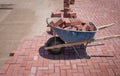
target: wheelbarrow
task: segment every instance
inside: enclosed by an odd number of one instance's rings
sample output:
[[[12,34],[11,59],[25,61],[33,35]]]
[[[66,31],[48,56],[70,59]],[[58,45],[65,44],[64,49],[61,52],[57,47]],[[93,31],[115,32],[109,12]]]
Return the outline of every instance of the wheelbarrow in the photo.
[[[47,18],[46,21],[48,25],[50,25],[51,29],[56,33],[56,35],[48,40],[45,45],[45,48],[44,49],[48,51],[50,53],[55,54],[59,54],[63,51],[65,47],[72,47],[76,53],[78,57],[83,58],[83,57],[87,58],[91,58],[90,57],[86,52],[86,48],[89,42],[90,43],[96,41],[104,40],[114,38],[120,37],[120,35],[115,35],[107,36],[99,38],[94,38],[95,35],[97,31],[98,31],[105,28],[112,26],[114,23],[108,24],[109,25],[105,25],[98,27],[97,27],[91,22],[89,22],[90,25],[95,27],[94,29],[96,30],[92,31],[81,31],[67,30],[60,28],[59,28],[49,24],[52,20],[55,21],[59,20],[61,18]],[[79,51],[76,46],[77,46],[80,45],[80,48],[85,50],[85,54],[82,56],[80,56],[78,51]]]

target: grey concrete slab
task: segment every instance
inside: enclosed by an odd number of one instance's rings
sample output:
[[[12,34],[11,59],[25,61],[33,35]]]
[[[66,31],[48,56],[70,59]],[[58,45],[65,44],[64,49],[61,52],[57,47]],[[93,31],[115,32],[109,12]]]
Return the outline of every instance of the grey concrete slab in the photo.
[[[42,33],[46,31],[46,20],[44,20],[48,17],[50,17],[51,12],[57,9],[61,9],[63,4],[63,0],[0,0],[0,4],[14,4],[14,5],[13,9],[0,9],[0,68],[6,59],[7,61],[10,58],[9,55],[10,52],[16,49],[16,47],[26,39],[30,39],[34,37],[34,36],[38,36],[42,34]]]

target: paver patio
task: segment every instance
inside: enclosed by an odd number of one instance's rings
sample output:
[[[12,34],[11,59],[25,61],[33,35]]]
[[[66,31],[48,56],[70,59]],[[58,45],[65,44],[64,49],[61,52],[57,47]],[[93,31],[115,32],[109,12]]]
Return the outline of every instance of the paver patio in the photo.
[[[88,54],[92,56],[91,59],[79,59],[76,54],[73,50],[72,48],[66,48],[64,52],[62,54],[58,55],[52,55],[48,53],[48,52],[44,50],[44,46],[45,42],[52,36],[45,32],[42,36],[35,36],[33,39],[25,40],[23,44],[19,45],[17,49],[13,52],[15,53],[14,57],[10,60],[6,61],[1,71],[0,72],[0,76],[120,76],[120,39],[118,38],[110,40],[95,42],[96,43],[91,43],[87,48],[87,50]],[[95,0],[76,0],[75,5],[70,7],[75,10],[73,11],[77,12],[78,17],[81,18],[81,17],[92,21],[93,22],[98,26],[100,26],[104,24],[115,23],[115,25],[106,29],[97,32],[97,33],[95,37],[99,37],[116,34],[120,34],[120,26],[119,28],[120,21],[120,17],[119,19],[120,13],[119,14],[120,6],[120,0]],[[99,45],[98,47],[98,44],[102,44],[104,45]]]

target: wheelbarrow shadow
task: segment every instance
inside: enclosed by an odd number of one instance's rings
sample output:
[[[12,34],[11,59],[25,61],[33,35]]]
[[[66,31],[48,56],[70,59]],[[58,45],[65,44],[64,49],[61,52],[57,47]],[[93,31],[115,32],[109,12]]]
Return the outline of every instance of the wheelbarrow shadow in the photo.
[[[51,54],[43,48],[46,46],[43,46],[39,48],[39,55],[45,58],[55,60],[66,60],[79,59],[90,59],[83,56],[87,53],[85,49],[82,49],[78,48],[79,51],[78,52],[81,57],[82,55],[82,58],[78,57],[78,56],[72,47],[65,48],[65,49],[61,54],[55,55]],[[95,55],[91,55],[91,57],[115,57],[113,56],[109,56],[99,55],[101,56]]]
[[[49,53],[49,52],[44,50],[44,47],[46,46],[41,46],[43,47],[40,47],[39,51],[39,55],[43,57],[48,59],[59,60],[65,60],[78,59],[82,59],[86,57],[79,58],[81,57],[79,57],[78,56],[74,50],[74,49],[70,47],[66,48],[65,49],[61,54],[55,55]],[[80,48],[78,52],[80,56],[81,56],[85,55],[83,54],[86,53],[86,50],[81,49]]]

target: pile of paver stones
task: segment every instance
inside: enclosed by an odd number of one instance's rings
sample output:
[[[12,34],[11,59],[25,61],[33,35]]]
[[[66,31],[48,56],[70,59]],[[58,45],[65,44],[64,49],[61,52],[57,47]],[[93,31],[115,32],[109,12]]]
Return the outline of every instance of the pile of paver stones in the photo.
[[[74,11],[70,9],[70,5],[71,5],[75,4],[75,0],[64,0],[64,9],[63,10],[59,10],[54,12],[52,12],[51,16],[52,18],[57,17],[61,18],[57,21],[51,21],[48,26],[49,28],[50,25],[53,26],[67,30],[82,31],[94,31],[95,29],[95,27],[86,20],[81,19],[79,20],[74,18],[77,18],[77,16],[75,12],[72,12]],[[51,28],[50,33],[53,35],[54,34]]]
[[[94,25],[89,23],[89,22],[85,20],[81,20],[80,18],[80,20],[76,19],[62,18],[61,17],[58,21],[54,21],[52,20],[48,26],[52,26],[60,28],[67,30],[81,31],[94,31],[95,29]]]

